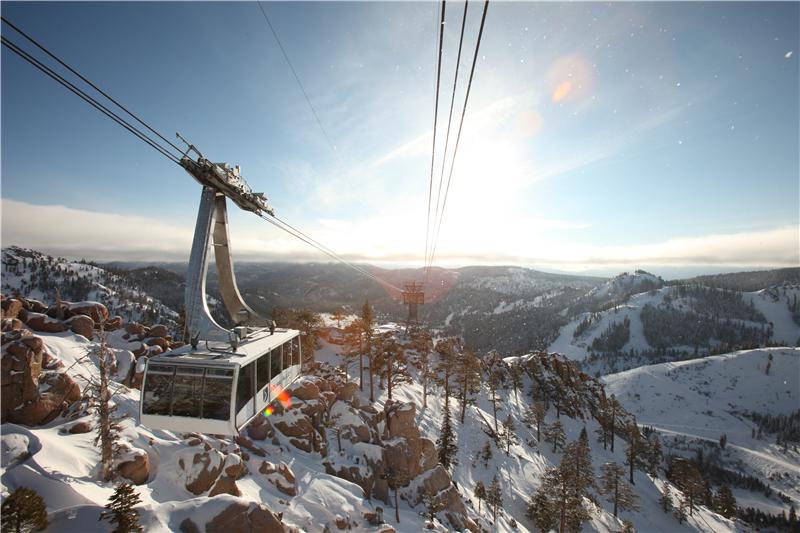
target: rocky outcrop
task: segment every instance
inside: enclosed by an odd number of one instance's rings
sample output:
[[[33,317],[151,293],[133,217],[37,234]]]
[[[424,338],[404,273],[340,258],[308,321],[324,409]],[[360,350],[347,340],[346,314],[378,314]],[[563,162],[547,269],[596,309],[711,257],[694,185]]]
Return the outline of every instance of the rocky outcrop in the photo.
[[[66,320],[65,325],[73,332],[81,335],[85,337],[89,340],[93,340],[93,335],[95,324],[94,320],[88,316],[84,315],[76,315]]]
[[[222,472],[225,458],[222,453],[214,449],[194,453],[189,464],[186,457],[181,457],[178,461],[178,466],[180,470],[185,478],[185,486],[188,491],[195,495],[200,495],[212,488]]]
[[[142,450],[137,450],[130,459],[120,463],[118,467],[118,471],[121,476],[131,481],[136,485],[142,485],[148,481],[150,474],[150,464],[148,454]]]
[[[289,466],[282,462],[278,464],[263,460],[258,472],[264,475],[268,482],[274,485],[281,492],[289,496],[295,496],[297,492],[295,475]]]
[[[453,485],[449,474],[440,464],[433,469],[418,477],[405,492],[406,498],[412,506],[420,505],[428,498],[435,498],[443,504],[443,510],[448,520],[456,530],[468,529],[474,532],[480,531],[478,527],[469,517],[464,503],[458,491]]]
[[[103,324],[109,319],[109,313],[107,307],[101,303],[92,301],[82,301],[84,302],[67,303],[66,319],[77,315],[84,315],[90,317],[96,323]]]
[[[30,312],[26,316],[26,325],[31,329],[35,331],[50,333],[57,333],[65,331],[67,327],[61,320],[51,317],[46,314]]]
[[[17,318],[20,312],[23,308],[23,302],[18,299],[8,298],[10,299],[3,299],[0,303],[2,307],[2,318],[8,318],[12,319]]]
[[[50,356],[46,354],[42,340],[33,336],[23,336],[20,331],[18,338],[3,345],[0,373],[2,380],[0,396],[0,419],[3,423],[10,422],[30,426],[35,426],[47,423],[55,418],[67,407],[81,398],[80,388],[69,375],[47,370],[50,363]]]
[[[206,533],[286,533],[290,530],[284,526],[281,521],[282,516],[273,512],[262,504],[255,503],[233,502],[220,513],[207,523],[205,529]]]

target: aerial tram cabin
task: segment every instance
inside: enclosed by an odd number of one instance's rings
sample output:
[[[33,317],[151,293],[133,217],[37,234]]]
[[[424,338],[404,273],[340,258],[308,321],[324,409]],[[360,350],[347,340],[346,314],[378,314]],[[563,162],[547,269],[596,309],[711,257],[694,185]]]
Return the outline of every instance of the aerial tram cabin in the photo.
[[[297,330],[277,329],[271,334],[268,328],[257,332],[234,352],[206,348],[196,349],[186,346],[149,359],[142,389],[140,422],[146,426],[182,432],[235,435],[274,400],[278,394],[299,376],[302,358],[300,336]]]
[[[266,408],[280,393],[300,375],[302,359],[301,337],[298,330],[276,328],[274,323],[259,316],[244,302],[236,284],[230,250],[226,198],[231,198],[240,208],[259,214],[274,214],[263,193],[253,193],[239,173],[239,168],[208,161],[190,144],[180,163],[203,187],[189,263],[185,293],[186,327],[191,344],[150,358],[146,364],[140,403],[140,423],[152,429],[212,434],[235,435]],[[219,291],[234,327],[223,328],[211,317],[206,300],[206,281],[210,251],[214,249]],[[192,150],[198,155],[196,160],[187,156]]]

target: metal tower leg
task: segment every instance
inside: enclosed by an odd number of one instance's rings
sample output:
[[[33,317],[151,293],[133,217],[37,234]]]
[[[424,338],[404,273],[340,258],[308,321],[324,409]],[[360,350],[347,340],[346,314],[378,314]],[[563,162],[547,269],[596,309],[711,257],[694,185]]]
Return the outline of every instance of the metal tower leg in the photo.
[[[213,232],[213,240],[215,255],[215,261],[219,282],[219,289],[226,308],[235,326],[255,326],[264,327],[268,325],[268,320],[260,316],[244,302],[237,285],[233,265],[233,259],[230,251],[228,222],[225,196],[217,193],[215,201],[215,222]]]
[[[206,282],[208,267],[208,252],[212,231],[214,226],[216,207],[216,193],[214,189],[204,186],[202,192],[187,274],[187,282],[185,296],[186,324],[192,346],[196,347],[199,340],[221,341],[235,345],[239,342],[233,332],[222,327],[212,318],[208,308],[206,297]]]

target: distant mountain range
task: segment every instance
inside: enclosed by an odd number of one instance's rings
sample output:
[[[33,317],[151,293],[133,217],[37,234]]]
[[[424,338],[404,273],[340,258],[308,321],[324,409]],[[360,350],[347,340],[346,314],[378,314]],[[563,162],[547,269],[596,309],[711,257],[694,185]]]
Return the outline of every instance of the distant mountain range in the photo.
[[[725,342],[729,348],[750,347],[773,343],[794,344],[800,335],[791,329],[793,286],[800,286],[800,268],[720,274],[670,282],[642,270],[610,278],[548,273],[520,267],[475,266],[452,269],[433,268],[427,277],[422,269],[384,269],[359,265],[397,288],[412,280],[425,282],[426,303],[420,309],[420,321],[444,333],[461,335],[469,346],[480,352],[494,349],[505,355],[524,353],[532,349],[557,349],[571,357],[583,359],[591,353],[617,355],[666,353],[672,350],[707,352]],[[326,313],[340,306],[357,313],[367,299],[381,320],[404,322],[407,313],[396,290],[384,286],[346,266],[333,263],[240,263],[236,265],[237,282],[245,299],[259,312],[269,316],[274,307],[303,307]],[[114,263],[84,266],[99,274],[94,282],[120,294],[125,290],[148,296],[176,314],[182,305],[187,264],[175,263]],[[679,330],[683,321],[705,316],[707,331],[696,334],[692,343],[667,331],[660,332],[660,341],[642,341],[641,312],[649,302],[648,312],[658,314],[659,320],[672,320]],[[14,247],[3,249],[3,293],[19,290],[24,279],[31,289],[31,272],[16,277],[7,275],[7,257],[32,257],[54,269],[80,269],[77,263]],[[740,304],[759,305],[769,290],[789,290],[775,309],[785,308],[781,329],[766,335],[771,318],[757,313],[747,317]],[[662,305],[665,295],[673,294],[679,286],[726,289],[718,302],[711,293],[696,290],[683,299],[667,296],[667,306]],[[632,339],[619,344],[626,332],[618,330],[617,337],[595,342],[617,322],[624,329],[623,318],[629,316]],[[217,299],[216,276],[212,265],[209,275],[209,295]],[[729,321],[752,328],[742,335],[724,328]],[[45,284],[35,275],[46,299],[53,299],[54,284]],[[84,299],[88,293],[84,286],[77,295],[62,294],[63,298]],[[588,322],[586,331],[573,337],[581,322]],[[765,291],[760,298],[749,293]]]

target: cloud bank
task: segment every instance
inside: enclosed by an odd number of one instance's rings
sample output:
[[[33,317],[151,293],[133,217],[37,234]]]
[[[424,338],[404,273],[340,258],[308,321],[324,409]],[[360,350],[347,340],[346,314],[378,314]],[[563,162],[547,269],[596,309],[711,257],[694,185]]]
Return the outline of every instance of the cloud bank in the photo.
[[[755,231],[672,238],[665,241],[634,245],[594,244],[547,240],[548,229],[558,227],[583,228],[579,222],[529,218],[503,222],[516,231],[503,233],[478,225],[470,226],[468,220],[452,225],[437,254],[437,265],[458,266],[473,264],[507,264],[574,271],[593,270],[620,270],[638,267],[714,267],[751,268],[800,266],[800,226],[790,225]],[[98,260],[159,261],[187,261],[194,222],[180,224],[140,217],[75,209],[57,205],[36,205],[8,199],[2,199],[2,246],[19,245],[58,255]],[[350,261],[367,262],[383,266],[418,265],[422,262],[418,239],[423,229],[405,228],[403,216],[398,215],[344,222],[328,219],[321,220],[314,226],[303,229]],[[279,261],[320,261],[329,259],[305,244],[254,219],[254,223],[231,227],[234,256],[242,260]]]

